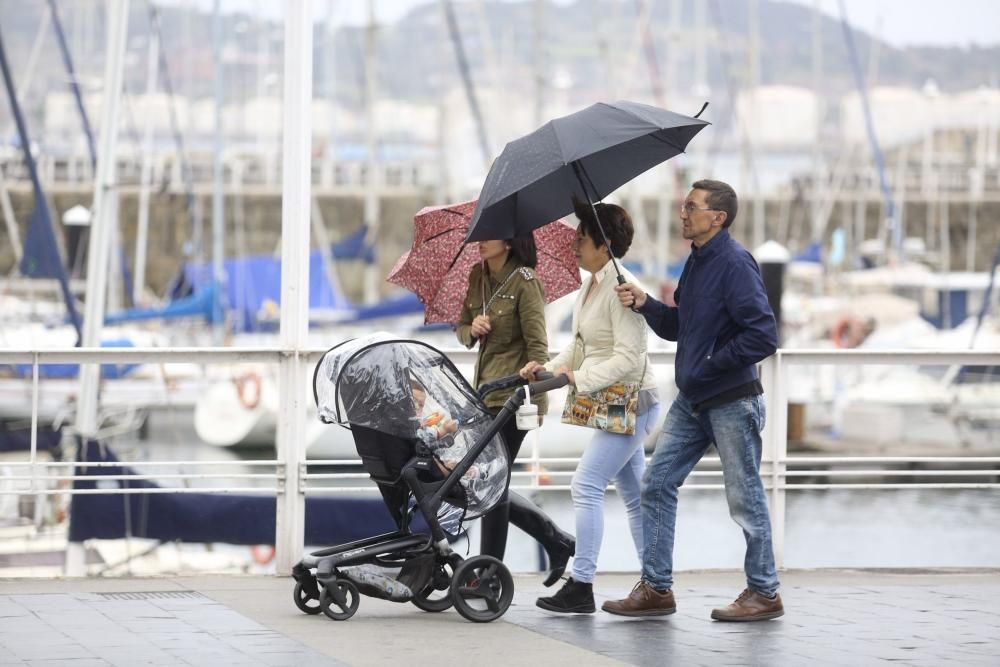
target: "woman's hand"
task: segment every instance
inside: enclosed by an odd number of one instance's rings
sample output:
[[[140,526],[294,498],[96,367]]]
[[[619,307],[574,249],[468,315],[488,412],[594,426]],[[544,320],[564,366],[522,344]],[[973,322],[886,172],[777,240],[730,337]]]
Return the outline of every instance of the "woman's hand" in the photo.
[[[478,315],[473,320],[471,324],[471,333],[474,338],[481,338],[487,335],[491,330],[490,320],[488,316],[482,315]]]
[[[457,422],[453,419],[446,419],[441,426],[442,433],[457,433],[458,429]]]
[[[539,371],[544,370],[544,365],[536,361],[530,361],[519,371],[519,375],[524,379],[532,382],[536,380],[535,374]]]

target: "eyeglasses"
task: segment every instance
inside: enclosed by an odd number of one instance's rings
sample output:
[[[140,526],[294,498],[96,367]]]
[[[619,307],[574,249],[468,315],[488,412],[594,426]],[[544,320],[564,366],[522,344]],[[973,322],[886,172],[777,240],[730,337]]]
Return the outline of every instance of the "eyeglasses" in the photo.
[[[692,202],[688,202],[681,205],[680,208],[681,213],[685,213],[689,215],[696,211],[719,211],[720,209],[709,207],[703,208],[695,206]]]

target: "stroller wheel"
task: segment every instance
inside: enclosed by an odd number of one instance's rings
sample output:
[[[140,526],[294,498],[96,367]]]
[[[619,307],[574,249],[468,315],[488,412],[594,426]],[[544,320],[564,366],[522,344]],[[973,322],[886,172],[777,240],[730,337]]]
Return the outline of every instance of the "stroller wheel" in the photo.
[[[489,556],[479,555],[466,560],[457,568],[453,577],[450,596],[456,610],[466,619],[475,622],[490,622],[502,616],[510,606],[514,591],[513,579],[509,570],[500,560]]]
[[[314,579],[310,588],[317,589],[315,593],[309,590],[310,586],[305,586],[300,582],[296,583],[293,594],[293,598],[296,606],[304,613],[311,615],[319,614],[322,611],[320,606],[319,599],[320,595]]]
[[[357,610],[360,600],[360,594],[357,587],[351,582],[347,580],[339,580],[331,582],[320,591],[319,605],[324,614],[334,620],[340,621],[350,619]]]
[[[450,593],[451,582],[455,571],[462,561],[461,556],[453,555],[446,560],[442,560],[436,564],[434,573],[431,580],[425,589],[417,594],[411,601],[418,608],[427,612],[441,612],[449,609],[452,605]]]

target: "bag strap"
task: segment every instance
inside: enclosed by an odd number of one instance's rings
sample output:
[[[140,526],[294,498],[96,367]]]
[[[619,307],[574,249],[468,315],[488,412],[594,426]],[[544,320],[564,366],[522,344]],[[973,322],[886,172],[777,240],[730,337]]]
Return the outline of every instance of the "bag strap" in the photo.
[[[493,292],[493,293],[489,299],[484,305],[484,315],[488,310],[488,309],[492,304],[506,285],[518,274],[524,272],[524,267],[518,267],[511,271],[511,272]]]
[[[644,358],[643,369],[638,380],[639,390],[641,390],[643,381],[645,377],[645,373],[648,366],[649,357],[648,350],[644,354]],[[574,338],[574,347],[573,366],[576,366],[576,340],[578,339],[584,350],[584,358],[585,356],[585,341],[578,329]],[[579,369],[573,368],[574,371]]]

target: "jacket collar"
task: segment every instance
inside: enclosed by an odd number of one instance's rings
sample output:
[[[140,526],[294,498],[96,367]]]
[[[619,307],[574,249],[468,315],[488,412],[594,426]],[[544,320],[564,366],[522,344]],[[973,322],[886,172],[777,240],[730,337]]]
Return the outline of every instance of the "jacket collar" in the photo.
[[[513,271],[514,271],[521,266],[513,256],[509,256],[508,259],[500,270],[496,275],[491,274],[488,267],[484,262],[482,263],[485,273],[494,284],[499,285],[509,277]]]
[[[599,270],[593,274],[593,278],[596,283],[600,284],[606,276],[613,275],[616,273],[614,265],[614,262],[610,260]]]
[[[727,229],[721,229],[717,234],[706,243],[699,248],[692,243],[691,250],[692,254],[696,259],[701,260],[709,258],[718,253],[728,243],[730,236]]]

